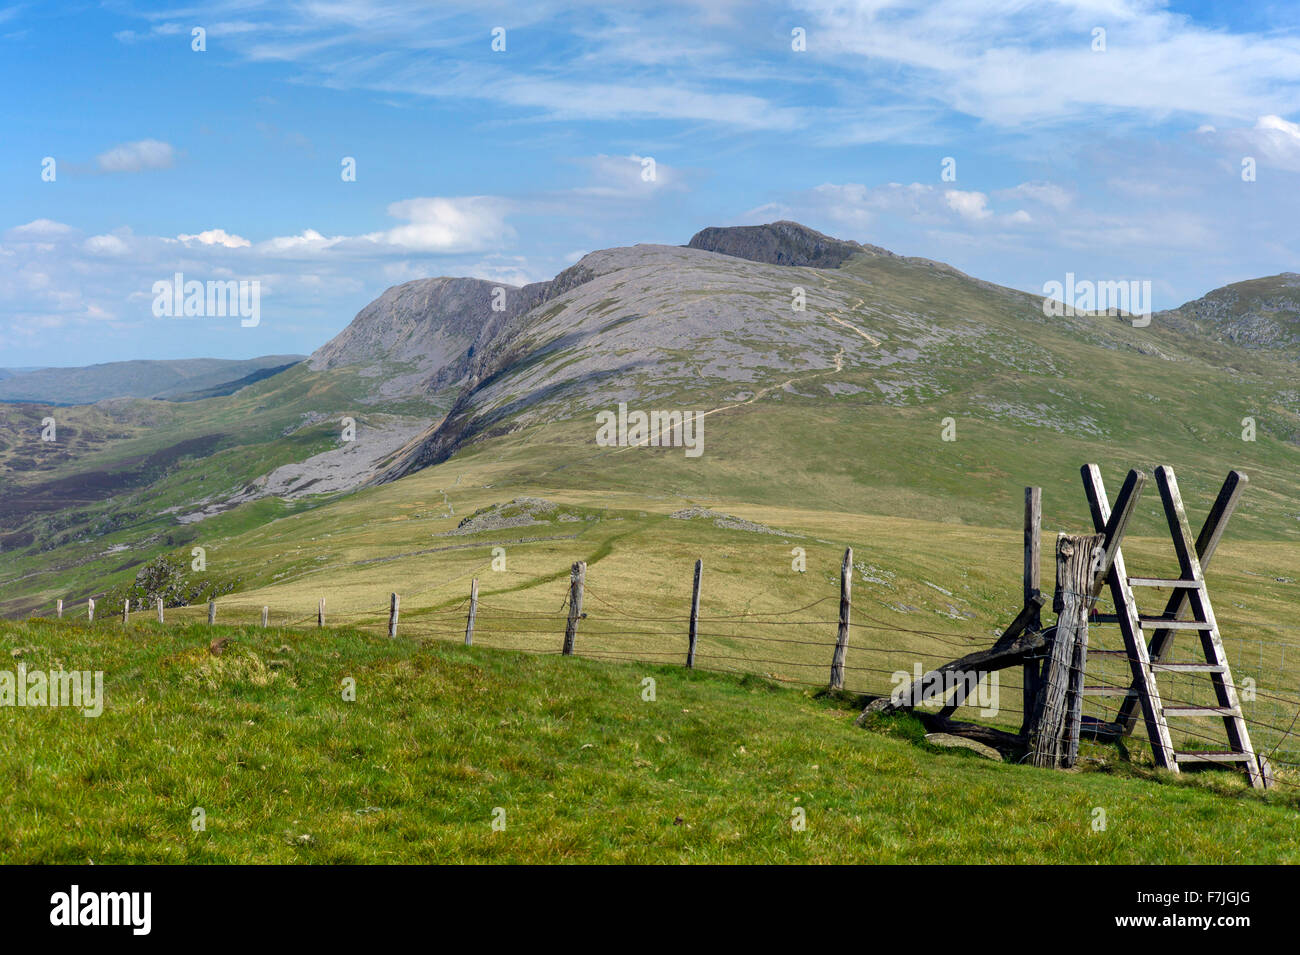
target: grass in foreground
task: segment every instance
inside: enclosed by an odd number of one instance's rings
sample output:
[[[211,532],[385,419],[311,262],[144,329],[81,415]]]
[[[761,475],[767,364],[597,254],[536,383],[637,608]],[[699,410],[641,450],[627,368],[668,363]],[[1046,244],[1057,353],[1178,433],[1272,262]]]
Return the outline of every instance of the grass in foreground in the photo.
[[[801,691],[780,689],[756,678],[382,638],[360,632],[138,627],[131,634],[34,621],[0,628],[1,667],[97,669],[105,672],[105,710],[96,720],[62,709],[0,708],[0,860],[10,863],[234,862],[1068,862],[1077,863],[1284,862],[1300,860],[1295,802],[1252,796],[1224,776],[1176,785],[1122,772],[1061,773],[987,762],[968,754],[930,751],[904,723],[885,733],[854,729],[851,710]],[[219,657],[207,651],[212,638],[232,638]],[[356,680],[356,702],[342,699],[346,678]],[[196,807],[207,815],[204,832],[191,828]],[[804,832],[791,826],[797,806],[807,814]],[[643,699],[646,677],[656,681],[654,702]],[[1093,831],[1097,808],[1105,811],[1106,830]],[[504,831],[491,827],[497,809],[504,809]]]

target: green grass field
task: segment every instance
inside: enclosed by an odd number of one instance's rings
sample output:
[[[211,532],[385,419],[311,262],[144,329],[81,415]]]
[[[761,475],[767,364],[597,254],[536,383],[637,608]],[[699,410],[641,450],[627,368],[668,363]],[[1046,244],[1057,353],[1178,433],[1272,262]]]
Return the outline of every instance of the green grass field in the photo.
[[[1058,772],[986,761],[973,755],[933,749],[910,717],[869,730],[854,729],[849,702],[747,676],[692,672],[680,667],[539,655],[347,630],[135,625],[128,636],[117,626],[32,621],[0,629],[6,667],[103,669],[105,709],[97,719],[67,709],[0,708],[0,861],[114,864],[128,862],[870,862],[1271,863],[1300,861],[1295,798],[1279,792],[1257,797],[1226,773],[1172,780],[1095,750],[1089,771]],[[212,638],[230,638],[219,657],[207,651]],[[645,678],[655,680],[655,700],[644,700]],[[355,681],[355,701],[342,698],[348,679]],[[203,809],[205,827],[196,832],[194,809]]]

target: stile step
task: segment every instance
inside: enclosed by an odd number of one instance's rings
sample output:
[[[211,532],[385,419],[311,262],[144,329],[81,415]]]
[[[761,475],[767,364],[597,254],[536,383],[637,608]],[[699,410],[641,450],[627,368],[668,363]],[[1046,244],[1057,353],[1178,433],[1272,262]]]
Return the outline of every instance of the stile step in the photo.
[[[1240,708],[1216,706],[1164,706],[1163,711],[1166,718],[1173,717],[1229,716],[1241,716]]]
[[[1176,762],[1240,762],[1247,763],[1253,760],[1248,754],[1231,751],[1187,751],[1174,753]]]
[[[1174,620],[1161,617],[1139,616],[1139,623],[1146,629],[1193,630],[1199,630],[1206,631],[1212,629],[1209,624],[1201,621],[1187,620]]]
[[[1152,669],[1161,671],[1199,673],[1227,673],[1227,666],[1209,663],[1169,663],[1151,662]]]
[[[1130,586],[1139,586],[1178,589],[1203,589],[1203,581],[1180,579],[1131,577],[1127,580]]]
[[[1082,695],[1086,697],[1124,697],[1130,695],[1131,691],[1130,688],[1123,687],[1101,686],[1085,686],[1082,687]]]

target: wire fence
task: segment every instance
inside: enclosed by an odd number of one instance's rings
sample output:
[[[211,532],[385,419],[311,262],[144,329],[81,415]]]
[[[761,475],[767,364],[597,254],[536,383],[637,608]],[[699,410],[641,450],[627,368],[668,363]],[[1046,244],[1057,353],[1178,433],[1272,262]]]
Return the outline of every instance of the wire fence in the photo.
[[[696,639],[693,668],[714,672],[754,674],[783,684],[822,688],[829,684],[839,618],[838,595],[830,595],[789,610],[699,613],[694,619]],[[1229,660],[1254,748],[1277,768],[1276,785],[1300,789],[1300,693],[1286,691],[1293,681],[1285,660],[1300,661],[1300,643],[1225,636]],[[989,632],[960,634],[921,627],[902,626],[858,607],[852,608],[843,687],[853,693],[882,697],[942,664],[990,645]],[[687,663],[692,616],[630,606],[609,596],[588,577],[583,586],[583,611],[576,622],[575,653],[587,658],[664,665]],[[561,654],[569,617],[568,582],[556,580],[553,609],[519,604],[520,598],[536,601],[539,591],[495,593],[474,601],[473,644],[540,654]],[[233,600],[218,600],[214,617],[219,624],[292,628],[341,625],[386,635],[392,623],[390,598],[367,610],[286,612]],[[1016,733],[1023,721],[1021,666],[988,673],[954,715]],[[452,641],[465,641],[471,601],[468,596],[456,604],[400,608],[396,627],[400,636]],[[1132,659],[1105,627],[1091,626],[1084,684],[1124,691],[1132,685]],[[1217,706],[1213,685],[1204,673],[1157,671],[1161,702],[1180,706]],[[1218,719],[1189,728],[1184,718],[1169,725],[1177,750],[1223,750],[1228,746]],[[1113,723],[1120,715],[1120,697],[1084,696],[1082,714],[1100,723]],[[1140,705],[1135,707],[1131,741],[1149,746]],[[104,607],[94,614],[97,626],[123,622],[123,614]],[[426,594],[477,572],[472,570],[411,595]],[[128,613],[126,623],[152,619],[155,609]],[[1246,623],[1222,620],[1219,627],[1229,634]],[[1204,662],[1180,657],[1162,663]],[[86,619],[86,609],[63,616]],[[928,709],[944,705],[942,700],[923,704]]]

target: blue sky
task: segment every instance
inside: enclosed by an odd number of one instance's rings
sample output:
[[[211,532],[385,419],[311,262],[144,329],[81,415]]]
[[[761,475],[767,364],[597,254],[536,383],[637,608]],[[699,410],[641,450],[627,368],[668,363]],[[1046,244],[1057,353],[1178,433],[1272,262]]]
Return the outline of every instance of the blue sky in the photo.
[[[1157,308],[1173,306],[1226,283],[1300,268],[1300,11],[1294,5],[1005,0],[547,3],[385,3],[336,0],[168,5],[0,3],[0,367],[79,364],[133,358],[238,357],[314,350],[388,285],[430,275],[472,275],[515,284],[548,278],[592,249],[648,242],[683,244],[700,228],[793,218],[828,233],[950,263],[978,277],[1036,292],[1070,272],[1083,279],[1150,279]],[[181,271],[188,280],[258,280],[262,320],[155,318],[152,285]],[[341,178],[343,157],[356,159],[356,182]],[[955,159],[955,181],[942,178],[944,157]],[[205,51],[192,50],[194,28],[205,30]],[[491,49],[496,27],[505,29],[505,51]],[[1254,160],[1255,181],[1243,181],[1243,159]],[[54,159],[55,180],[42,179],[46,156]]]

